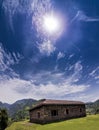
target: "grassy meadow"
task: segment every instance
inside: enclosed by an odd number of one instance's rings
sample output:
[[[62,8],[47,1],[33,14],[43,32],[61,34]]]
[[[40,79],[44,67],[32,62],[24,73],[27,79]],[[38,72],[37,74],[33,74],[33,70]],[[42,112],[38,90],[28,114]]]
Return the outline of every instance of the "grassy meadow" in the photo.
[[[16,122],[11,125],[11,126],[6,129],[7,130],[99,130],[99,114],[95,115],[92,115],[82,118],[73,119],[65,121],[54,123],[43,125],[36,124],[30,123],[27,121]]]

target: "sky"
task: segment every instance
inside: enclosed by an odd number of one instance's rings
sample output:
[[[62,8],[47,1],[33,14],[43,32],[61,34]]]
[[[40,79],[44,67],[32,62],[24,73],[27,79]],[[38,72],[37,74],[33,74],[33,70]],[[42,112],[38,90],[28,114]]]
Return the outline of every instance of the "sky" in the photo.
[[[9,103],[13,103],[17,100],[27,98],[40,99],[44,98],[51,99],[74,100],[78,100],[86,102],[94,101],[99,99],[99,1],[97,0],[35,0],[0,0],[0,101]],[[48,32],[45,27],[44,22],[44,18],[47,14],[48,18],[51,14],[58,21],[60,28],[55,32]]]

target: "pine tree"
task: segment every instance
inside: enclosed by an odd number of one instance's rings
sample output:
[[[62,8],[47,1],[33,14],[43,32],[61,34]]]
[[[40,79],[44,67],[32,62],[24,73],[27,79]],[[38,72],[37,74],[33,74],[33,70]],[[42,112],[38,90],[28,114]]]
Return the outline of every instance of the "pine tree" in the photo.
[[[6,110],[4,109],[0,109],[0,130],[3,130],[7,127],[8,123],[8,115]]]

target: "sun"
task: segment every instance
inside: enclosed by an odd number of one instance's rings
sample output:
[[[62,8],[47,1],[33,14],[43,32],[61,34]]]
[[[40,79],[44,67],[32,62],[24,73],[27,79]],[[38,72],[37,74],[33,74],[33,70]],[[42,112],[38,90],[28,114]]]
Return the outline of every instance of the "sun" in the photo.
[[[45,25],[43,25],[45,30],[49,33],[52,34],[58,32],[60,28],[60,24],[58,18],[52,15],[45,15],[43,21],[44,19],[43,23],[44,22],[43,24]]]

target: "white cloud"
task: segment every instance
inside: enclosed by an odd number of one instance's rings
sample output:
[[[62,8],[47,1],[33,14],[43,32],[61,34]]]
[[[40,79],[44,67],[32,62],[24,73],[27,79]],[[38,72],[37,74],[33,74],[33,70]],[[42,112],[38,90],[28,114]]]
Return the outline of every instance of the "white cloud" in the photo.
[[[4,72],[7,68],[9,71],[9,73],[8,74],[4,73],[1,75],[0,76],[0,99],[1,101],[10,102],[10,103],[22,98],[38,98],[36,99],[43,98],[55,98],[65,96],[69,94],[79,93],[82,92],[86,91],[86,88],[87,90],[89,86],[87,85],[81,84],[83,85],[74,85],[73,83],[78,81],[80,72],[81,72],[83,68],[80,61],[79,61],[75,64],[74,65],[74,73],[70,76],[66,78],[65,79],[64,73],[48,72],[44,71],[37,74],[34,74],[36,75],[28,78],[30,79],[29,81],[22,79],[19,78],[19,75],[14,72],[10,67],[11,63],[12,65],[14,64],[18,62],[19,62],[20,55],[18,53],[17,56],[14,52],[11,56],[11,54],[7,54],[1,47],[0,50],[0,55],[1,59],[0,64],[2,66]],[[48,46],[49,47],[45,47],[48,45],[44,45],[40,48],[42,52],[43,53],[47,53],[47,55],[51,55],[49,54],[52,53],[53,47],[52,49],[49,44]],[[5,60],[6,58],[6,62],[5,64]],[[3,66],[6,65],[6,67]]]
[[[6,64],[4,62],[3,55],[0,49],[0,70],[3,71],[8,68]]]
[[[12,0],[14,1],[10,0],[5,0],[4,2],[3,0],[3,5],[2,5],[5,12],[5,14],[8,20],[8,23],[13,32],[16,30],[14,30],[14,26],[13,22],[14,18],[17,13],[20,14],[26,14],[26,17],[32,16],[31,27],[32,28],[34,29],[35,28],[37,33],[35,34],[40,40],[42,44],[39,45],[39,49],[42,54],[47,54],[48,56],[53,52],[54,52],[56,48],[55,47],[55,42],[58,37],[59,36],[60,36],[61,29],[58,33],[57,33],[54,35],[49,36],[49,33],[47,34],[43,26],[44,26],[43,19],[43,17],[44,15],[48,13],[49,15],[49,11],[51,13],[53,13],[52,3],[51,0],[40,0],[42,1],[36,0]],[[38,41],[35,43],[36,44]],[[43,16],[41,15],[43,14]],[[46,39],[48,40],[45,40]]]
[[[78,61],[75,65],[75,72],[80,72],[83,68],[82,64],[81,66],[81,61]]]
[[[57,56],[57,60],[58,60],[65,57],[65,54],[61,52],[59,52]]]
[[[0,46],[0,71],[4,71],[9,68],[9,65],[14,64],[14,61],[10,54],[7,54],[4,50],[1,44]]]
[[[23,56],[18,53],[14,53],[13,51],[12,56],[14,60],[14,64],[18,64],[21,59],[23,59]]]
[[[93,77],[96,75],[97,72],[98,74],[99,70],[99,66],[93,70],[89,75]]]
[[[14,53],[10,54],[12,53],[7,53],[3,48],[2,44],[0,42],[0,71],[4,71],[3,72],[8,69],[11,70],[10,65],[18,64],[19,62],[23,57],[18,53],[16,54]]]
[[[44,96],[48,98],[52,98],[61,97],[65,95],[75,93],[82,92],[86,90],[88,86],[82,85],[73,85],[67,84],[65,81],[63,84],[59,84],[55,85],[50,83],[46,85],[42,85],[41,83],[39,90],[40,90],[40,94],[42,96]],[[38,91],[35,92],[39,93]]]
[[[99,76],[96,76],[95,79],[99,79]]]
[[[43,29],[43,17],[46,13],[51,12],[52,12],[52,8],[51,1],[50,0],[46,0],[38,1],[40,0],[36,0],[32,1],[31,5],[33,13],[34,13],[33,16],[32,20],[33,26],[35,24],[36,25],[36,29],[38,33],[38,36],[41,32],[43,35],[46,35],[46,33]]]
[[[48,41],[44,41],[41,45],[40,43],[38,47],[40,51],[40,53],[45,54],[49,55],[48,56],[55,51],[56,48],[55,47],[51,41],[50,40],[46,40]]]
[[[15,87],[15,83],[17,87],[18,86],[21,84],[19,82],[19,85],[17,79],[16,81],[13,79],[18,78],[19,78],[19,75],[16,73],[14,71],[11,67],[11,66],[19,63],[19,61],[23,58],[19,53],[15,54],[15,53],[10,54],[12,53],[7,53],[3,48],[2,44],[0,44],[0,100],[2,101],[6,101],[10,102],[8,101],[12,100],[12,96],[13,96],[13,100],[17,97],[19,97],[18,94],[17,94],[13,92],[12,86]],[[15,94],[15,98],[14,95],[14,93]]]
[[[9,79],[3,79],[2,82],[0,80],[0,100],[6,102],[11,103],[17,100],[22,98],[26,98],[27,96],[27,94],[26,93],[30,90],[32,89],[30,89],[31,83],[32,82],[28,81],[22,80],[18,78],[10,78],[9,76]],[[24,94],[25,92],[25,96]],[[30,94],[29,96],[31,96]]]
[[[10,102],[10,103],[23,97],[24,98],[29,97],[38,99],[41,98],[55,98],[63,96],[69,94],[83,92],[89,87],[85,85],[74,85],[66,84],[65,82],[62,84],[54,85],[56,84],[48,83],[47,85],[41,84],[37,86],[32,83],[30,82],[32,81],[27,81],[19,79],[13,78],[15,79],[10,79],[5,81],[1,83],[0,84],[0,100],[3,101]]]
[[[99,66],[97,67],[90,73],[89,72],[89,76],[90,76],[94,79],[95,79],[97,84],[99,84]]]
[[[68,59],[71,59],[74,55],[75,54],[71,54]]]
[[[4,0],[2,6],[4,10],[6,16],[8,20],[8,22],[13,32],[14,32],[14,28],[13,21],[14,16],[16,13],[25,14],[26,12],[27,16],[30,16],[33,12],[32,3],[35,3],[36,5],[36,1],[40,1],[38,0]]]
[[[81,63],[81,61],[77,61],[75,64],[70,66],[68,70],[73,70],[74,71],[73,75],[72,73],[69,79],[71,82],[75,82],[79,81],[80,77],[81,79],[83,67]]]
[[[87,16],[84,12],[79,10],[76,15],[71,21],[71,23],[76,20],[87,22],[99,22],[99,17],[96,18]]]
[[[33,29],[34,29],[34,25],[37,33],[36,37],[37,36],[41,43],[38,46],[39,49],[41,53],[46,55],[48,56],[55,51],[56,47],[55,46],[56,41],[60,35],[61,35],[63,31],[63,27],[62,23],[61,18],[60,18],[57,16],[58,14],[54,12],[54,9],[52,5],[52,1],[50,0],[44,0],[40,1],[38,0],[34,0],[31,5],[33,13],[32,18],[32,23],[33,27],[32,25]],[[48,32],[45,28],[44,17],[48,16],[47,15],[49,16],[53,16],[54,15],[58,17],[59,19],[59,21],[58,21],[61,25],[60,31],[57,32],[53,34],[53,33]],[[38,40],[37,43],[39,42]]]
[[[56,98],[54,99],[61,98],[63,96],[64,96],[72,94],[76,94],[84,92],[89,88],[89,85],[83,85],[85,84],[79,85],[74,85],[73,86],[71,77],[70,77],[67,79],[64,78],[63,73],[59,73],[55,74],[53,72],[53,76],[52,73],[43,72],[43,73],[37,75],[37,77],[32,80],[27,81],[27,80],[20,79],[19,77],[15,78],[16,77],[10,78],[11,77],[7,78],[5,76],[1,83],[0,84],[0,100],[2,101],[11,103],[15,101],[16,100],[24,98],[33,98],[37,99],[44,98]],[[44,79],[44,75],[46,78],[48,74],[50,79],[51,80],[45,81],[47,82],[43,84],[42,82],[35,84],[39,80],[40,80]],[[60,81],[58,83],[54,83],[52,80],[52,79],[56,79]],[[52,75],[52,77],[50,76]]]
[[[70,100],[77,100],[75,101],[79,100],[85,102],[91,102],[95,101],[99,99],[99,94],[96,92],[94,92],[90,94],[91,93],[88,94],[84,92],[85,93],[81,92],[83,93],[73,94],[69,95],[68,98]]]

